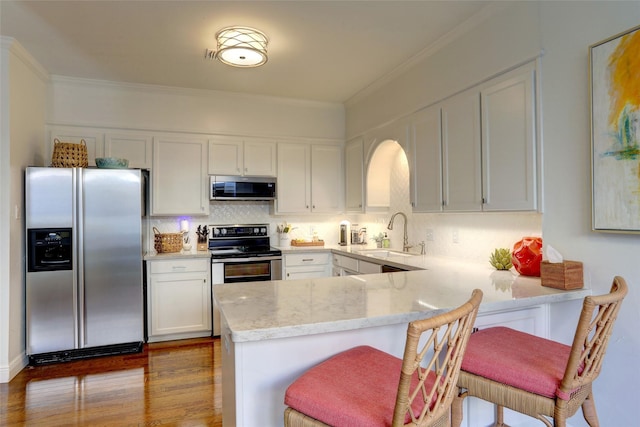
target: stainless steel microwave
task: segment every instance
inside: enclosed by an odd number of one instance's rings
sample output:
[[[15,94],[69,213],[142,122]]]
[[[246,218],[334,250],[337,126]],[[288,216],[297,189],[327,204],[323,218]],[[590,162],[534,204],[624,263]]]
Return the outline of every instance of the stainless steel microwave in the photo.
[[[276,177],[255,177],[233,176],[222,176],[216,175],[210,177],[210,200],[275,200],[276,196]]]

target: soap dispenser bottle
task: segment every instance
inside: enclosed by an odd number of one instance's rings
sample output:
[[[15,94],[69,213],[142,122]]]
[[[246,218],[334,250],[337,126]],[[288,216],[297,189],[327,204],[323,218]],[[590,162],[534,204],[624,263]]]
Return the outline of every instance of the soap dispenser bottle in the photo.
[[[387,233],[385,231],[382,241],[382,247],[385,248],[389,248],[390,246],[390,240],[388,237]]]

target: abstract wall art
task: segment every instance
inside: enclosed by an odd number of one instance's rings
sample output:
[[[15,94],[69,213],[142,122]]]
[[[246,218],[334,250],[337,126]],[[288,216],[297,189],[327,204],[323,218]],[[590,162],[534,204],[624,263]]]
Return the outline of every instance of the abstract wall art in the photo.
[[[592,227],[594,231],[640,233],[640,25],[615,36],[590,46],[591,106],[592,171]]]

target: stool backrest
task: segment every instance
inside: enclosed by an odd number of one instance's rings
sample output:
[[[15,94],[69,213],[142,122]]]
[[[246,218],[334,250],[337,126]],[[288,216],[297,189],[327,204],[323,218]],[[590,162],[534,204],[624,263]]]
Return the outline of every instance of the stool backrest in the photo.
[[[599,375],[604,356],[621,303],[628,291],[626,282],[622,277],[616,276],[613,281],[609,294],[585,297],[582,310],[576,331],[565,373],[557,394],[560,399],[569,400],[572,393],[581,387],[594,381]]]
[[[394,412],[393,426],[403,426],[407,412],[411,418],[411,425],[428,426],[441,418],[449,411],[452,400],[457,393],[457,382],[462,361],[483,294],[477,288],[466,303],[452,311],[429,318],[409,323],[405,347],[401,374]],[[428,331],[432,332],[421,345],[421,338]]]

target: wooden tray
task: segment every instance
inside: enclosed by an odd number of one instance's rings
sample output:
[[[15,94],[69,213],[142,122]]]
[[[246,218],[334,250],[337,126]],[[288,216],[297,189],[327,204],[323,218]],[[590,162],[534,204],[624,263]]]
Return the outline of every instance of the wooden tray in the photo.
[[[315,242],[311,241],[306,241],[292,240],[291,242],[291,246],[305,247],[318,246],[324,246],[324,241],[320,240]]]

